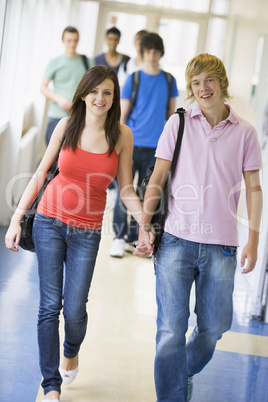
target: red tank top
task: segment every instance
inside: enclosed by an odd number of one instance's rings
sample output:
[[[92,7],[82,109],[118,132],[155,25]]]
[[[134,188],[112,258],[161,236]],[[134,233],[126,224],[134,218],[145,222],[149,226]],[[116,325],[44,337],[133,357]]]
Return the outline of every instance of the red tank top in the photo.
[[[42,214],[51,217],[56,218],[69,225],[81,228],[96,230],[101,230],[104,211],[106,203],[106,189],[115,177],[117,170],[119,158],[115,149],[109,157],[108,152],[101,154],[97,154],[88,152],[81,149],[77,146],[74,152],[69,148],[61,150],[58,161],[60,173],[50,182],[45,191],[38,206],[37,211]]]

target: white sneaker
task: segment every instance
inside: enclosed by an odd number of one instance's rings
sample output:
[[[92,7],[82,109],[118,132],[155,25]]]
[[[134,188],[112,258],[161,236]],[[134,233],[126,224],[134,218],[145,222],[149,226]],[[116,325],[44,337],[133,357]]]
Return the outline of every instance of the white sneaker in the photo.
[[[110,250],[110,256],[115,257],[121,258],[124,256],[125,246],[125,240],[123,239],[114,239],[112,245],[112,246]]]

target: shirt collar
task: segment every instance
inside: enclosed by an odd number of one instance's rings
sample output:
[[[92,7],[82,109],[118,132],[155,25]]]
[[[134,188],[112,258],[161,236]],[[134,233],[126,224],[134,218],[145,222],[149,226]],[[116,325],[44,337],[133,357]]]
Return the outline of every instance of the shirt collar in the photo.
[[[228,109],[230,111],[229,115],[226,120],[231,122],[229,123],[236,124],[239,122],[239,119],[237,115],[228,104],[225,104],[225,105]],[[202,112],[198,103],[196,102],[195,104],[190,110],[189,116],[191,117],[200,116],[202,117],[203,116]]]

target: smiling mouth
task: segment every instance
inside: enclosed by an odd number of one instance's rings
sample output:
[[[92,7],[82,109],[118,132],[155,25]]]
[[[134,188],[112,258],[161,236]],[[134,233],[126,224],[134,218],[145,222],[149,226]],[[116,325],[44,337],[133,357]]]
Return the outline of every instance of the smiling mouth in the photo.
[[[202,94],[201,99],[205,99],[206,100],[211,98],[213,94],[205,94],[207,95],[203,95]]]

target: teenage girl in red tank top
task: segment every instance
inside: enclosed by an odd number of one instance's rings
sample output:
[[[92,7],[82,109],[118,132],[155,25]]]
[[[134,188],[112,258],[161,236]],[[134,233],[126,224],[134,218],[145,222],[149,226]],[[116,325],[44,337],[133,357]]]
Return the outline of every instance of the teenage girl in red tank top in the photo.
[[[100,232],[105,205],[107,187],[117,173],[122,200],[135,219],[140,223],[142,207],[133,187],[131,166],[133,146],[131,130],[127,126],[120,124],[120,92],[116,74],[109,67],[96,66],[87,71],[79,84],[73,100],[70,116],[61,120],[56,127],[44,156],[35,174],[29,183],[13,216],[6,237],[6,247],[17,252],[21,233],[20,221],[28,207],[42,186],[49,168],[56,154],[63,135],[65,139],[59,158],[59,175],[50,182],[39,204],[33,227],[33,237],[37,254],[40,283],[40,303],[38,321],[38,337],[40,356],[40,366],[43,377],[42,384],[45,396],[44,401],[58,401],[60,397],[61,383],[71,383],[78,372],[78,352],[86,332],[87,318],[86,305],[100,240]],[[60,367],[59,361],[59,347],[58,318],[63,306],[65,325],[64,356]],[[65,281],[63,286],[63,266],[65,266]]]

